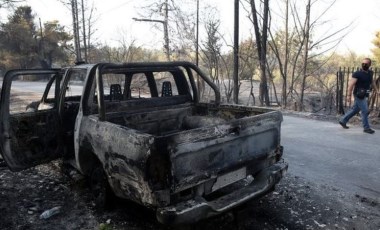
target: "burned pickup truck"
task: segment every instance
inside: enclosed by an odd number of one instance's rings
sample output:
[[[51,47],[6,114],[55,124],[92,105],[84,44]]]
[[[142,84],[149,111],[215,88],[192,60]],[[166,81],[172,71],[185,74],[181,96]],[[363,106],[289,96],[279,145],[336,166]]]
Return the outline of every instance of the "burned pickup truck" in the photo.
[[[174,224],[193,222],[231,209],[251,199],[257,198],[272,191],[287,169],[287,165],[282,159],[283,148],[280,144],[282,113],[268,109],[235,105],[221,105],[220,92],[213,82],[196,66],[187,62],[164,62],[166,63],[87,64],[61,69],[37,70],[11,70],[4,76],[0,108],[0,135],[1,153],[10,170],[19,171],[61,157],[89,178],[97,205],[105,205],[109,193],[131,200],[156,211],[157,218],[161,223]],[[207,84],[201,96],[197,86],[202,80]]]

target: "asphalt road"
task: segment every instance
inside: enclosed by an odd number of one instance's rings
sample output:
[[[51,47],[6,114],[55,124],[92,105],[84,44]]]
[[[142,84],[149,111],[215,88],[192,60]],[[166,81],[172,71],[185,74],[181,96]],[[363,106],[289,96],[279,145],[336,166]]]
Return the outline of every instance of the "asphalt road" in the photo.
[[[376,130],[376,134],[365,134],[361,126],[352,126],[347,130],[343,129],[338,123],[329,122],[289,116],[284,116],[284,121],[282,125],[282,143],[284,147],[284,158],[289,164],[289,173],[299,176],[319,184],[326,184],[331,185],[349,193],[379,199],[380,195],[380,130]]]

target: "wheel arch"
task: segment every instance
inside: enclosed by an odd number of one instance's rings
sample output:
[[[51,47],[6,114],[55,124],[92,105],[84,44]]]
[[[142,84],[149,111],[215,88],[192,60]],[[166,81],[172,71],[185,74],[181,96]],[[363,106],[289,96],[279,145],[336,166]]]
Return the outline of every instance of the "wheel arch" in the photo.
[[[102,165],[102,164],[98,157],[93,151],[87,149],[83,149],[83,147],[79,152],[76,157],[76,162],[78,167],[82,174],[86,175],[90,175],[93,168],[98,165]]]

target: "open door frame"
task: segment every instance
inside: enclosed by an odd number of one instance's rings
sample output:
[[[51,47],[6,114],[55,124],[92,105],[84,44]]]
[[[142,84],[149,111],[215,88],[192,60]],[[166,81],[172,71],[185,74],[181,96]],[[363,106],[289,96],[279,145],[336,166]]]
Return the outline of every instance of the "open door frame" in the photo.
[[[58,114],[58,102],[60,90],[61,73],[61,69],[37,69],[33,70],[14,70],[8,71],[4,77],[0,105],[0,149],[4,160],[9,168],[13,171],[19,171],[39,164],[48,162],[59,157],[62,147],[59,143],[59,136],[60,124]],[[54,97],[55,101],[53,108],[44,110],[39,110],[31,112],[26,112],[10,114],[10,94],[13,80],[17,77],[23,75],[33,75],[37,77],[45,77],[49,75],[56,78]],[[47,81],[47,87],[52,87],[50,86]]]

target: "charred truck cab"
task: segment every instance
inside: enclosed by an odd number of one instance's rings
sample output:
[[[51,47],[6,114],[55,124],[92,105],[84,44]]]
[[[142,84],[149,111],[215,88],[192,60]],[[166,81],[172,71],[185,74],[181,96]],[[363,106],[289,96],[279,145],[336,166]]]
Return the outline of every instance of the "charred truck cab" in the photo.
[[[249,200],[258,198],[272,191],[287,169],[287,165],[282,159],[283,148],[280,143],[282,114],[278,111],[263,108],[234,105],[221,105],[220,92],[214,83],[196,66],[187,62],[167,62],[163,63],[142,63],[81,65],[63,69],[41,70],[19,70],[9,71],[4,78],[0,106],[0,135],[1,153],[10,170],[17,171],[62,157],[83,174],[89,176],[97,205],[104,205],[107,200],[107,193],[111,192],[119,197],[131,200],[156,211],[158,221],[165,224],[181,224],[197,221],[231,209]],[[202,90],[197,89],[197,85],[203,85]]]

